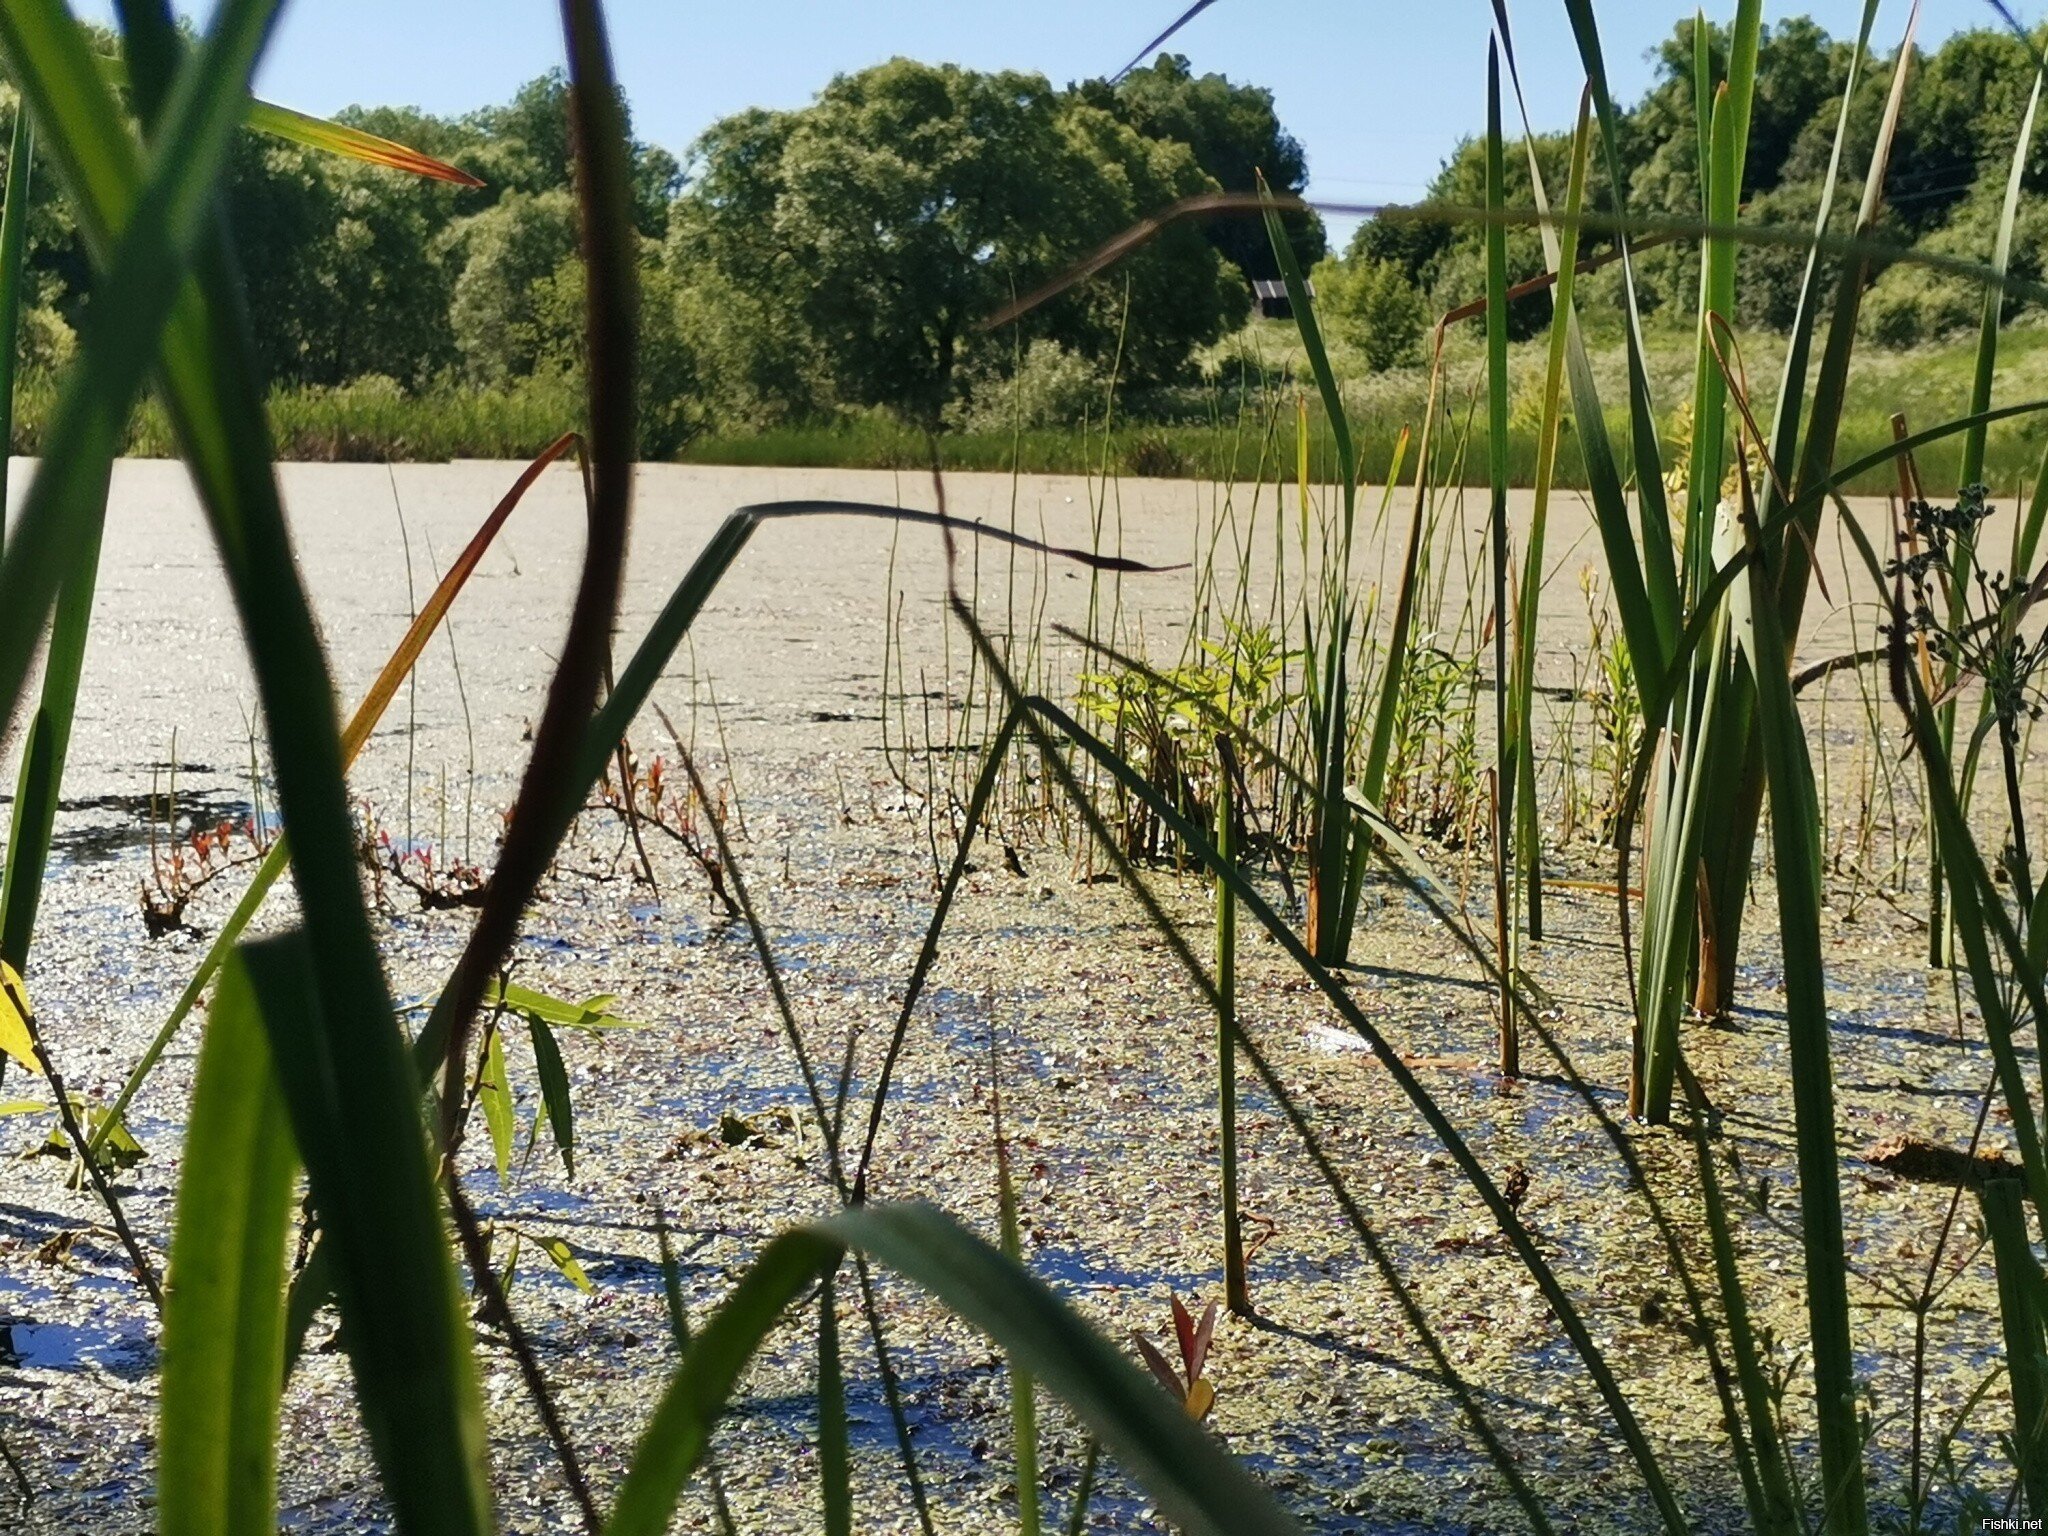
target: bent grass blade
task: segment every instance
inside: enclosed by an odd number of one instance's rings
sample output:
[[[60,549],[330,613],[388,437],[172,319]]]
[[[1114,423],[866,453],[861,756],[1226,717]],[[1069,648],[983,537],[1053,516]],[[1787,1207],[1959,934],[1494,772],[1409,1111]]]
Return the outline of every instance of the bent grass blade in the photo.
[[[705,1453],[712,1425],[731,1397],[742,1370],[788,1306],[835,1269],[847,1248],[857,1249],[888,1266],[990,1339],[1077,1416],[1177,1527],[1195,1536],[1280,1536],[1300,1529],[1222,1446],[1133,1364],[1020,1266],[928,1205],[853,1207],[830,1219],[786,1233],[771,1242],[719,1309],[699,1330],[638,1445],[605,1536],[662,1536],[679,1495]]]

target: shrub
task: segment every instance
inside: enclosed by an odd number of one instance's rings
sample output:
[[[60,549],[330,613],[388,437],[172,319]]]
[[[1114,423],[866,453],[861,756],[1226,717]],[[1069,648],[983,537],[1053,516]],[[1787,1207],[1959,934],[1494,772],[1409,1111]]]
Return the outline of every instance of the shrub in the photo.
[[[20,367],[54,375],[72,358],[77,339],[72,329],[55,310],[46,306],[24,308],[20,316],[18,345]]]
[[[1416,361],[1427,322],[1427,307],[1422,293],[1394,261],[1364,257],[1340,261],[1329,258],[1315,267],[1314,279],[1319,309],[1333,335],[1358,350],[1368,370],[1376,373]]]
[[[1898,265],[1887,270],[1864,297],[1861,324],[1865,337],[1881,347],[1907,349],[1977,325],[1982,309],[1981,293],[1962,280],[1918,266]]]
[[[1049,339],[1034,340],[1008,377],[992,374],[970,384],[968,393],[953,406],[948,424],[977,432],[1069,428],[1103,415],[1108,385],[1096,367],[1080,354]]]

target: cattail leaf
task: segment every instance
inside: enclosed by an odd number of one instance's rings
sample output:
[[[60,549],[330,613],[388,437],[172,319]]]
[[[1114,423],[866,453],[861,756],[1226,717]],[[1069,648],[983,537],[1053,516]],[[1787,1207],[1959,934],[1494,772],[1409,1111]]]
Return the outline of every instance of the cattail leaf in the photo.
[[[304,977],[278,969],[298,962],[272,948],[229,961],[209,1016],[183,1148],[164,1321],[158,1481],[158,1528],[168,1536],[267,1536],[276,1528],[276,1458],[286,1333],[286,1240],[297,1160],[260,1013],[303,991]]]

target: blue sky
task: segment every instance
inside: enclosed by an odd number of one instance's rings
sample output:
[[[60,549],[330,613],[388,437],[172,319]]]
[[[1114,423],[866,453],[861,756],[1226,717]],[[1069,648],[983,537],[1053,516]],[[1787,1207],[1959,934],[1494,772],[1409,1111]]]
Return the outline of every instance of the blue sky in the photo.
[[[1116,69],[1184,7],[1185,0],[749,0],[616,0],[608,7],[617,59],[641,135],[681,153],[705,125],[744,106],[798,107],[832,76],[901,54],[977,67],[1034,69],[1059,83]],[[1308,146],[1314,197],[1356,204],[1414,199],[1451,147],[1483,122],[1489,0],[1216,0],[1173,43],[1201,69],[1272,87],[1284,122]],[[258,82],[264,96],[321,115],[351,104],[409,104],[453,114],[498,100],[560,59],[557,8],[547,0],[291,0]],[[1542,128],[1568,124],[1582,78],[1560,0],[1522,0],[1511,9],[1533,114]],[[1672,0],[1609,0],[1598,7],[1610,72],[1618,94],[1636,96],[1652,78],[1644,54],[1695,7]],[[1923,0],[1921,40],[1997,21],[1986,0]],[[1813,0],[1809,5],[1767,5],[1766,17],[1811,13],[1836,36],[1854,33],[1861,0]],[[1908,0],[1883,0],[1875,39],[1889,51],[1905,27]],[[2043,0],[2020,0],[2012,9],[2030,25],[2048,12]],[[78,10],[104,20],[110,7],[95,0]],[[1732,0],[1710,4],[1709,15],[1734,11]]]

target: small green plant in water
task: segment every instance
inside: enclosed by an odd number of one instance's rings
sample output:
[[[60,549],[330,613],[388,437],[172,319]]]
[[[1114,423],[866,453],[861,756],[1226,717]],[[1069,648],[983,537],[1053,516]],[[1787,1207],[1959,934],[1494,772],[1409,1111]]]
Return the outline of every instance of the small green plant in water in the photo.
[[[1199,658],[1163,673],[1132,666],[1081,676],[1078,697],[1081,712],[1101,722],[1134,767],[1178,809],[1198,823],[1210,821],[1217,790],[1217,761],[1211,742],[1219,716],[1255,738],[1296,702],[1299,693],[1290,684],[1290,668],[1300,653],[1287,648],[1272,628],[1231,622],[1220,639],[1202,639]],[[1134,859],[1156,859],[1169,855],[1168,830],[1139,803],[1124,807],[1122,832],[1125,852]]]
[[[1395,713],[1394,746],[1383,809],[1389,821],[1400,830],[1425,837],[1452,851],[1466,846],[1485,811],[1486,797],[1480,771],[1476,730],[1478,674],[1477,655],[1455,655],[1424,635],[1409,656]]]

